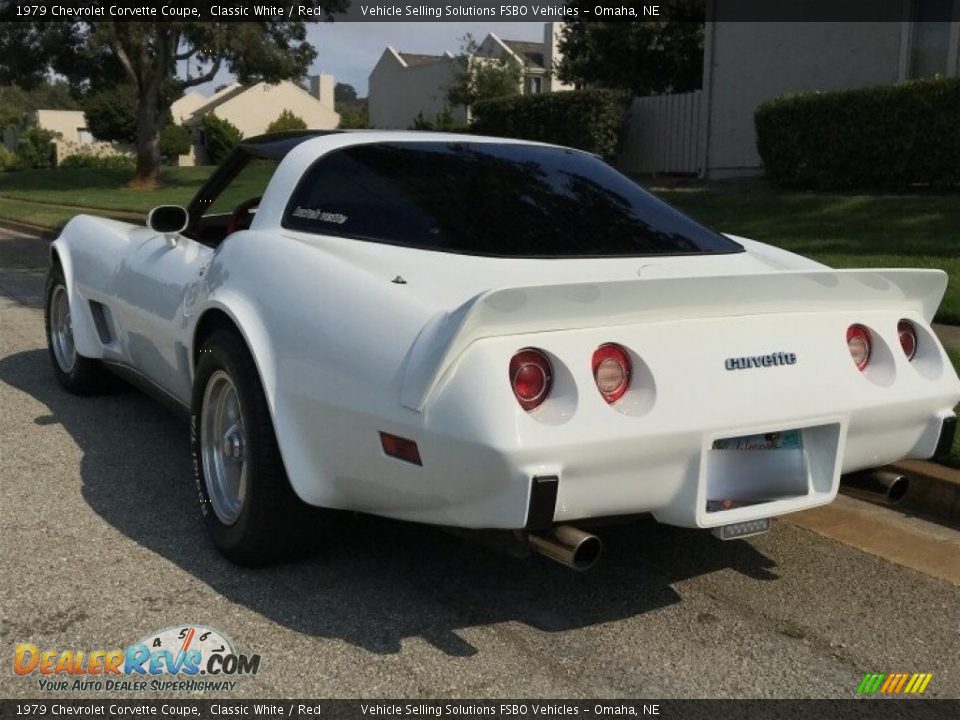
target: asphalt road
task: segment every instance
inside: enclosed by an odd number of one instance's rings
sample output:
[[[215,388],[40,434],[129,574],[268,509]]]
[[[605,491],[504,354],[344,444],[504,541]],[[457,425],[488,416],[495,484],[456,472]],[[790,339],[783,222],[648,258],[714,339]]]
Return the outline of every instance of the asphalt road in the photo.
[[[48,649],[124,647],[160,627],[200,623],[222,630],[241,652],[262,654],[261,672],[240,682],[233,696],[384,697],[851,697],[864,672],[933,672],[928,696],[960,697],[960,590],[955,584],[897,565],[787,522],[778,522],[771,534],[749,541],[721,543],[705,533],[673,530],[647,522],[601,530],[607,552],[597,569],[580,575],[540,558],[518,561],[429,528],[365,518],[350,524],[326,553],[310,561],[258,571],[234,568],[213,552],[202,531],[191,480],[187,428],[137,391],[86,399],[69,396],[54,382],[45,348],[40,300],[47,256],[45,242],[0,232],[0,632],[0,697],[39,696],[36,677],[17,677],[10,670],[14,644],[28,641]]]

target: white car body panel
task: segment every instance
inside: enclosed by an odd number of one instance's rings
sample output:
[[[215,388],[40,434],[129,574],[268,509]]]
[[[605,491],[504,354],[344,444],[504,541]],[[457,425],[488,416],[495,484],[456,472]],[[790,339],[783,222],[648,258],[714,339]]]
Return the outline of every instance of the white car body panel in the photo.
[[[777,248],[735,237],[747,252],[712,256],[575,259],[504,259],[428,251],[283,229],[280,219],[295,184],[317,157],[348,144],[415,139],[451,141],[450,134],[370,132],[325,136],[305,141],[283,158],[264,195],[250,229],[232,234],[214,250],[182,236],[174,243],[146,228],[84,215],[71,220],[53,245],[68,286],[78,353],[134,369],[185,407],[190,405],[197,325],[209,311],[225,312],[243,335],[260,371],[286,469],[296,493],[308,503],[430,523],[476,528],[523,528],[527,519],[532,476],[559,476],[555,521],[649,512],[662,522],[691,527],[707,527],[791,512],[828,503],[836,496],[840,474],[935,452],[942,425],[960,399],[960,382],[929,324],[946,288],[946,274],[928,270],[835,270]],[[711,442],[721,438],[803,428],[805,485],[755,505],[708,513],[704,505],[712,483],[727,473]],[[507,365],[514,352],[529,345],[544,349],[554,365],[554,388],[547,402],[529,414],[519,407],[508,383]],[[597,392],[589,362],[593,349],[612,341],[630,351],[636,380],[622,400],[610,407]],[[865,324],[874,334],[874,358],[864,374],[855,369],[844,336],[851,323]],[[423,468],[386,456],[380,446],[380,431],[416,440]],[[795,352],[796,365],[727,371],[725,358]],[[898,345],[897,322],[911,320],[919,335],[918,356],[909,363]],[[109,313],[110,341],[99,332],[89,302],[101,303]],[[777,469],[756,468],[776,485]],[[512,142],[467,136],[470,142]]]

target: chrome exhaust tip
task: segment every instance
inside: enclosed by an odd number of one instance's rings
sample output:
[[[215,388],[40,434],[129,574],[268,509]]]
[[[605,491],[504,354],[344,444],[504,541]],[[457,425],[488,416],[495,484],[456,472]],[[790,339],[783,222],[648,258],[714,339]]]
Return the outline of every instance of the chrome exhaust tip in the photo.
[[[871,499],[880,499],[890,505],[895,505],[902,501],[909,491],[910,480],[902,474],[885,470],[871,470],[843,477],[844,483],[855,490],[857,494],[866,495]]]
[[[575,570],[584,571],[592,567],[599,559],[602,553],[602,541],[596,536],[567,525],[559,525],[541,533],[531,533],[528,537],[529,546],[536,552]]]

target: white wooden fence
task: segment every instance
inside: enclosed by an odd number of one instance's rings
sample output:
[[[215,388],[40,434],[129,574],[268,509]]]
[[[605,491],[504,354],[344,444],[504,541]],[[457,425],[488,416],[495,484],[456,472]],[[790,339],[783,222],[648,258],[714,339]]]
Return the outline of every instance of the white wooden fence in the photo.
[[[626,126],[626,136],[616,163],[621,171],[634,174],[673,173],[680,174],[699,174],[702,166],[702,144],[703,140],[701,111],[705,104],[701,100],[700,90],[694,92],[633,98]]]

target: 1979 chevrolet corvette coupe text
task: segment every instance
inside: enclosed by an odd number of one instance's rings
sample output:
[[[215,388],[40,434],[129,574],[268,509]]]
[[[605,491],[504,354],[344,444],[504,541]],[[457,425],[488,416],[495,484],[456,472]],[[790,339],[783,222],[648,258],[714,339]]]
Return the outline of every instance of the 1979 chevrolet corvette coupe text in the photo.
[[[249,139],[216,171],[187,209],[167,205],[152,210],[145,227],[83,215],[73,218],[52,245],[46,319],[53,369],[65,389],[81,394],[99,391],[114,373],[155,391],[189,413],[199,506],[216,547],[235,562],[256,564],[278,557],[320,530],[316,508],[343,509],[450,527],[495,530],[574,567],[588,567],[600,552],[599,539],[572,525],[603,517],[651,514],[659,523],[712,529],[724,539],[766,530],[772,517],[831,502],[842,474],[909,457],[929,458],[949,445],[960,383],[929,324],[945,291],[946,275],[936,270],[835,270],[774,247],[713,232],[665,204],[591,154],[562,147],[474,136],[403,132],[299,133]]]

